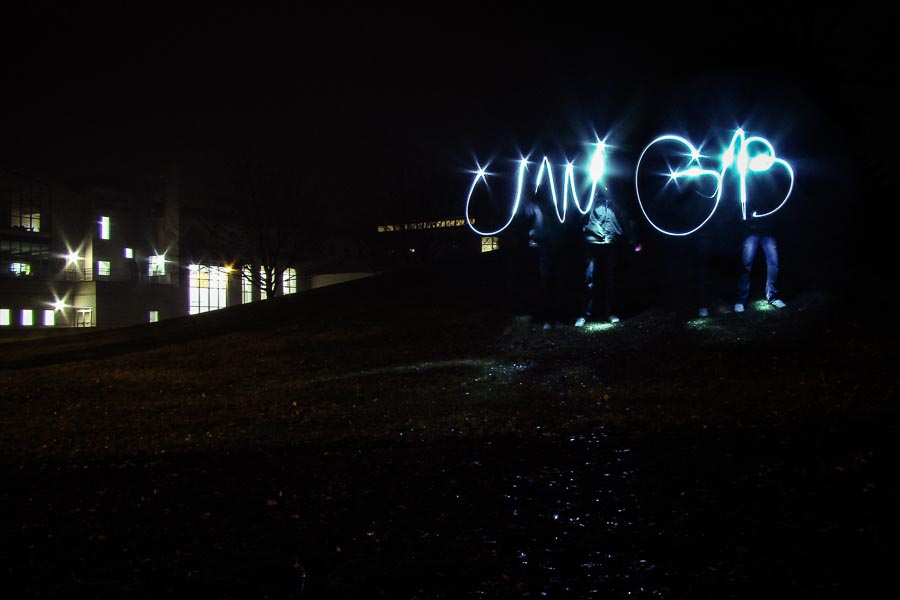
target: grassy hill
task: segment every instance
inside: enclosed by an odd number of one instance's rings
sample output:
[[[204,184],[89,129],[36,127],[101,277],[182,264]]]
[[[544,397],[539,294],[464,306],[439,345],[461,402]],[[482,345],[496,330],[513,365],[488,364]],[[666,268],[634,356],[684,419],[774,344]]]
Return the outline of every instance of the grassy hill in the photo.
[[[892,320],[848,319],[845,299],[825,289],[798,289],[782,312],[754,307],[739,316],[722,309],[699,321],[687,297],[671,296],[657,304],[639,278],[629,282],[626,317],[616,326],[560,327],[544,332],[527,316],[534,295],[517,256],[494,253],[476,259],[374,277],[284,298],[141,326],[24,339],[0,338],[0,401],[4,577],[15,598],[78,594],[99,597],[182,595],[261,598],[356,597],[412,598],[755,597],[777,590],[793,597],[846,597],[885,583],[896,533],[897,490],[891,457],[897,450],[897,353]]]

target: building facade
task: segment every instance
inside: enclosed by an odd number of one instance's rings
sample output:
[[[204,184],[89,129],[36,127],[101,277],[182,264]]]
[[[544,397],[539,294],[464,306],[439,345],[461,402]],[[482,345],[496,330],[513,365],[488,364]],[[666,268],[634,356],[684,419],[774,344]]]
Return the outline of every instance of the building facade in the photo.
[[[178,251],[178,196],[173,181],[162,177],[145,180],[134,191],[99,187],[74,188],[15,173],[0,171],[0,329],[20,330],[29,328],[119,326],[148,322],[185,314]]]
[[[265,272],[260,266],[211,264],[180,251],[180,192],[176,177],[143,177],[118,186],[74,186],[48,182],[41,179],[0,169],[0,333],[66,328],[121,327],[185,316],[266,299]],[[332,235],[324,238],[316,256],[277,275],[276,295],[287,295],[370,276],[377,273],[461,255],[496,250],[500,239],[475,236],[461,218],[377,226],[377,233],[367,241],[346,235]]]
[[[94,186],[76,187],[46,181],[27,175],[0,170],[0,333],[77,327],[122,327],[200,313],[266,299],[264,269],[257,267],[196,262],[180,253],[180,193],[175,176],[134,179],[118,187]],[[351,241],[331,239],[328,243],[342,245],[339,256],[323,256],[278,275],[276,294],[287,295],[375,274],[361,266],[357,247],[350,251]]]

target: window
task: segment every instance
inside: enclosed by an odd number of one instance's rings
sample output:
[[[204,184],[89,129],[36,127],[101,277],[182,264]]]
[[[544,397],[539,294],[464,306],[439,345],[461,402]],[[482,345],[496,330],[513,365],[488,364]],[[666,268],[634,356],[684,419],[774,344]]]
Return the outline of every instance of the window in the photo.
[[[101,239],[106,240],[110,239],[110,218],[102,215],[99,222],[100,230],[99,234]]]
[[[0,326],[10,326],[10,310],[5,308],[0,310]]]
[[[246,304],[253,301],[253,285],[251,279],[251,267],[246,265],[241,269],[242,304]]]
[[[21,312],[21,326],[33,326],[33,311],[30,309],[23,309]]]
[[[48,243],[39,243],[23,240],[0,239],[0,277],[41,276],[49,271],[50,255]],[[0,207],[0,215],[2,215],[2,207]]]
[[[33,232],[41,232],[41,216],[46,213],[50,198],[50,187],[46,184],[33,179],[3,171],[0,175],[0,217],[0,228],[9,228]]]
[[[165,275],[165,255],[154,255],[149,257],[149,276],[161,276]]]
[[[98,276],[110,276],[110,261],[98,261]]]
[[[28,263],[21,263],[15,262],[10,264],[10,269],[14,275],[19,276],[27,276],[31,274],[31,265]]]
[[[84,308],[75,308],[76,316],[75,327],[93,327],[93,308],[89,307]]]
[[[124,247],[124,257],[130,259],[134,258],[133,257],[133,249],[131,248],[126,247],[125,249]]]
[[[500,249],[499,248],[499,237],[495,236],[486,236],[481,238],[481,252],[488,252]]]
[[[296,293],[297,289],[297,283],[296,270],[292,268],[287,268],[283,274],[283,293],[284,295]]]
[[[228,270],[224,267],[218,267],[202,265],[191,265],[189,279],[189,314],[196,314],[224,308],[227,304],[227,286]]]
[[[40,212],[35,212],[34,209],[14,206],[10,210],[11,224],[11,228],[22,229],[34,232],[40,232],[41,217]]]
[[[149,322],[151,323],[155,323],[159,321],[159,311],[157,310],[150,310],[149,313]]]
[[[55,311],[52,309],[48,309],[43,311],[43,322],[44,326],[55,326]]]

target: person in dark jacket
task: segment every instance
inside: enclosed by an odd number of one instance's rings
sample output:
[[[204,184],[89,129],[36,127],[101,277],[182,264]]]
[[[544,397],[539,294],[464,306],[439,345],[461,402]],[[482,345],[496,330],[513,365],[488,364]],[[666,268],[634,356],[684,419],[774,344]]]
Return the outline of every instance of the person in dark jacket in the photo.
[[[617,268],[621,258],[621,252],[626,245],[637,251],[641,251],[641,245],[637,242],[634,223],[629,214],[609,195],[598,197],[582,229],[585,268],[584,279],[585,299],[582,314],[575,322],[575,327],[582,327],[589,320],[599,315],[613,324],[619,322],[619,318],[616,314],[616,308],[618,277]]]
[[[564,228],[551,201],[542,194],[537,194],[523,204],[520,215],[528,229],[528,246],[535,262],[537,273],[537,298],[533,316],[534,320],[541,323],[544,330],[552,329],[553,323],[562,321],[564,310],[565,285],[564,276],[565,271],[562,262],[564,251]]]

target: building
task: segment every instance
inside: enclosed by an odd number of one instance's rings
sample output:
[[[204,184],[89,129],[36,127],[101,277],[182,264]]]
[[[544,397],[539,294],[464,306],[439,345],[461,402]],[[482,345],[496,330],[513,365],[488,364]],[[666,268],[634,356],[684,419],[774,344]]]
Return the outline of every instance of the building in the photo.
[[[175,176],[133,178],[114,186],[78,186],[66,185],[0,169],[0,332],[79,327],[120,327],[205,312],[266,298],[263,268],[195,262],[180,251],[180,191]],[[275,286],[278,294],[289,294],[373,275],[370,265],[352,239],[329,238],[320,256],[306,264],[286,269]]]
[[[153,321],[185,314],[178,254],[178,199],[173,180],[165,177],[147,178],[127,192],[117,188],[92,187],[78,188],[45,181],[20,174],[0,170],[0,329],[62,327],[113,327]]]
[[[263,268],[237,264],[213,264],[180,248],[184,235],[180,215],[181,193],[176,176],[139,177],[108,186],[77,186],[48,182],[36,177],[0,170],[0,331],[45,330],[49,328],[120,327],[206,312],[266,298]],[[346,235],[324,236],[316,256],[283,272],[275,287],[276,293],[285,295],[370,276],[380,272],[497,248],[499,238],[482,238],[473,234],[461,218],[381,225],[366,240]]]

